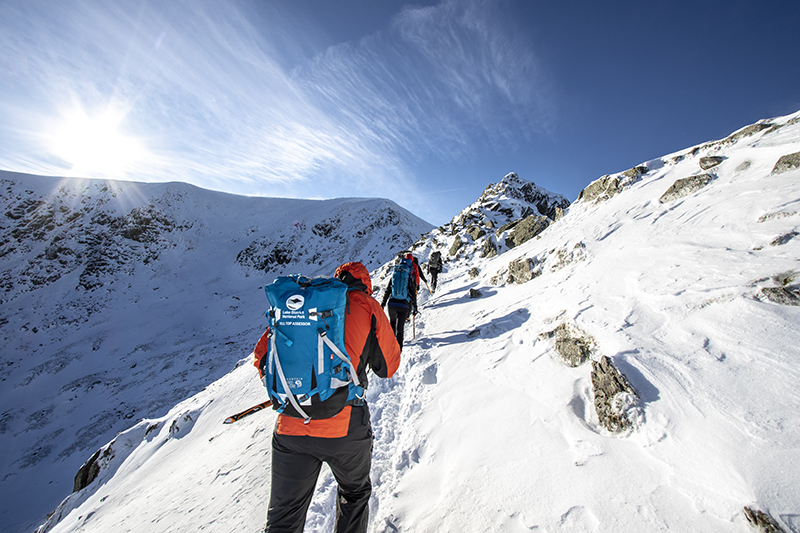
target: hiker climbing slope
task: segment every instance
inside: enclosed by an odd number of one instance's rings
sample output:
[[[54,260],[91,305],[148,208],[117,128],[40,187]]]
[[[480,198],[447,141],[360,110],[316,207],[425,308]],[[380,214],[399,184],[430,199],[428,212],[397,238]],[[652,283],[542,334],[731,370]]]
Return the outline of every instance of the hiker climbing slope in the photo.
[[[420,279],[427,284],[427,280],[424,275],[419,265],[418,260],[412,253],[407,253],[406,258],[412,260],[412,269],[416,290],[418,293],[420,286]]]
[[[372,485],[369,477],[373,440],[368,408],[364,399],[368,381],[367,372],[370,368],[378,377],[391,378],[400,364],[400,350],[382,308],[372,296],[371,277],[362,263],[350,262],[336,269],[335,279],[310,279],[300,276],[280,277],[266,289],[270,302],[270,326],[259,341],[254,351],[256,365],[279,414],[272,438],[271,492],[265,532],[302,532],[323,461],[329,465],[338,485],[335,524],[335,532],[363,532],[367,530]],[[305,394],[306,381],[312,389]]]
[[[416,315],[418,311],[417,306],[417,288],[413,276],[413,261],[407,257],[399,260],[392,270],[392,277],[383,295],[381,306],[388,308],[389,320],[394,333],[401,350],[403,345],[405,323],[410,314]]]
[[[431,287],[432,293],[436,291],[438,280],[438,276],[442,269],[441,251],[434,251],[430,256],[427,265],[429,273],[431,277]]]

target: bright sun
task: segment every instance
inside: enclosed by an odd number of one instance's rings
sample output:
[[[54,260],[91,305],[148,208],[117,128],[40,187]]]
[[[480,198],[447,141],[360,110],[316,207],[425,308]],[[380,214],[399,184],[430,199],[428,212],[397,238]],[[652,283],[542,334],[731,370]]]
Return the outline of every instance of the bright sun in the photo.
[[[124,113],[109,111],[98,117],[90,117],[82,110],[74,110],[63,115],[61,122],[55,129],[52,136],[52,150],[54,154],[72,165],[72,171],[86,176],[99,175],[110,177],[116,177],[130,171],[138,163],[143,162],[147,153],[142,143],[134,138],[123,135],[119,130],[120,124],[125,117]]]

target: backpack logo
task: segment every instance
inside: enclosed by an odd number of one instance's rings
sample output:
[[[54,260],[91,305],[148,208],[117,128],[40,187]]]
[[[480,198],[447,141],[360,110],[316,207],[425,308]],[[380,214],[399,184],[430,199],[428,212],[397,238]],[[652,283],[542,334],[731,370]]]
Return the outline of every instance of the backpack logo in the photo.
[[[291,311],[296,311],[303,308],[305,302],[305,298],[301,295],[294,295],[287,299],[286,304],[287,309]]]

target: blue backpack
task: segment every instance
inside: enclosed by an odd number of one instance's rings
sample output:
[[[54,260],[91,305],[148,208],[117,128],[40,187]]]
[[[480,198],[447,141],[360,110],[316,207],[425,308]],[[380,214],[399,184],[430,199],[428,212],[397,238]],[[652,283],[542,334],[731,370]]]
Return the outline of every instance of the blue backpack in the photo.
[[[412,261],[407,258],[403,258],[393,269],[391,284],[392,284],[392,299],[410,301],[410,295],[408,290],[410,278],[412,274]]]
[[[340,412],[347,403],[363,399],[364,392],[350,358],[346,352],[344,339],[348,286],[336,278],[310,278],[295,275],[279,277],[264,288],[271,307],[267,315],[270,320],[270,336],[268,356],[263,381],[275,409],[282,414],[305,420],[331,418]]]

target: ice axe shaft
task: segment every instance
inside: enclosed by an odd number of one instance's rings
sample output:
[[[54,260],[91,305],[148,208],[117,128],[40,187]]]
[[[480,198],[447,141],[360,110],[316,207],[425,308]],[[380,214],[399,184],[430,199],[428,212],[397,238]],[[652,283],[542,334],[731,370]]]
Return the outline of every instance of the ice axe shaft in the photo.
[[[225,419],[224,423],[229,424],[233,423],[249,415],[271,406],[272,405],[271,401],[265,401],[249,408],[239,413],[232,415]]]

